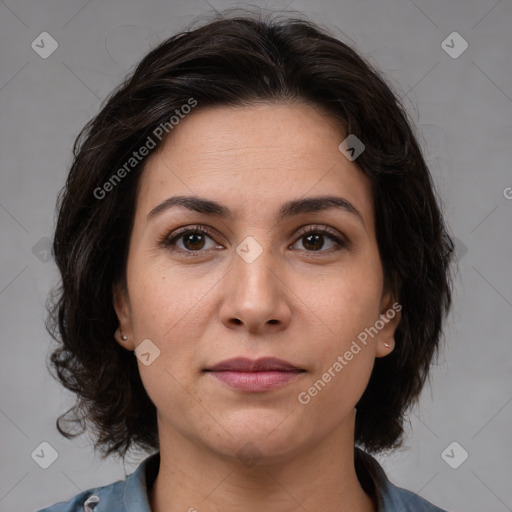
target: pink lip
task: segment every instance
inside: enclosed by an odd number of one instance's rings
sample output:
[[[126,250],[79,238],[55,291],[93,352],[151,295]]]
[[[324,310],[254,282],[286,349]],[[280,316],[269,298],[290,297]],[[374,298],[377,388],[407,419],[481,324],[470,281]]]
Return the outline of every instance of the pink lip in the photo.
[[[210,373],[215,377],[231,387],[244,391],[251,391],[255,392],[271,390],[284,385],[305,371],[283,360],[271,357],[266,357],[255,360],[241,357],[225,360],[205,370]]]
[[[243,357],[236,357],[221,362],[211,367],[207,368],[207,371],[221,371],[226,370],[244,372],[267,371],[277,370],[279,371],[298,370],[301,369],[288,362],[274,357],[264,357],[254,360]]]
[[[250,391],[255,392],[271,390],[281,386],[287,383],[302,373],[300,370],[276,371],[225,371],[211,371],[212,375],[231,387],[244,391]]]

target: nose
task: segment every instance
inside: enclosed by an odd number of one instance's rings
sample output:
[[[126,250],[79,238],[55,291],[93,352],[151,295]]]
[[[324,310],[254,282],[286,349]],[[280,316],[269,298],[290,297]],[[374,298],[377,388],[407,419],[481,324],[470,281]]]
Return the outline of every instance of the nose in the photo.
[[[249,262],[239,255],[235,254],[232,268],[222,281],[222,304],[220,310],[221,320],[225,326],[231,329],[239,329],[253,333],[263,334],[274,333],[284,329],[288,326],[291,320],[290,298],[293,294],[287,281],[284,269],[274,261],[269,249],[265,249],[254,261]]]

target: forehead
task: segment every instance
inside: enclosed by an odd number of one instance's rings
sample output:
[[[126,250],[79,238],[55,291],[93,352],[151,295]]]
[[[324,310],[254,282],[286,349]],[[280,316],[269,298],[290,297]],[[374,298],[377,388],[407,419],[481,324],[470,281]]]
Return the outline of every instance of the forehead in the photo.
[[[141,180],[138,201],[138,215],[146,215],[160,202],[173,195],[196,195],[210,198],[227,205],[235,213],[243,211],[261,215],[272,210],[276,213],[280,205],[291,199],[330,194],[341,195],[351,202],[363,215],[367,224],[372,222],[373,213],[370,181],[354,163],[350,161],[339,151],[338,146],[346,136],[340,122],[314,106],[303,103],[262,104],[240,107],[198,107],[175,126],[159,149],[148,158]]]

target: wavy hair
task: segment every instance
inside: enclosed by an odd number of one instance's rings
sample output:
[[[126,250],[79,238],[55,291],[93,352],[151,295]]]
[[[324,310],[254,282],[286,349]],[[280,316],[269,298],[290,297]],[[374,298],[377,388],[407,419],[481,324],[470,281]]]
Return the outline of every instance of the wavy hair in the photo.
[[[113,305],[112,284],[126,284],[125,275],[128,247],[136,206],[137,188],[147,157],[141,159],[103,198],[97,192],[157,128],[193,97],[197,102],[196,110],[208,106],[242,106],[260,102],[306,101],[343,123],[340,140],[352,133],[366,145],[355,164],[371,180],[378,246],[386,284],[403,307],[401,320],[395,332],[395,349],[388,357],[377,358],[367,387],[356,407],[355,442],[372,454],[401,446],[404,435],[403,423],[409,408],[417,402],[442,337],[442,325],[451,305],[451,281],[450,266],[454,245],[443,220],[439,198],[404,106],[378,71],[349,46],[310,21],[294,18],[274,19],[248,15],[232,17],[222,15],[198,27],[170,37],[148,53],[129,76],[103,103],[101,110],[80,132],[73,149],[74,158],[65,184],[58,196],[53,253],[62,280],[52,291],[47,302],[47,329],[58,345],[51,354],[51,374],[76,395],[76,403],[56,420],[57,430],[68,439],[85,432],[88,422],[95,434],[94,447],[105,457],[111,454],[124,457],[130,448],[159,449],[156,409],[142,385],[135,356],[113,339],[118,322]],[[65,427],[65,422],[82,426],[77,433]]]

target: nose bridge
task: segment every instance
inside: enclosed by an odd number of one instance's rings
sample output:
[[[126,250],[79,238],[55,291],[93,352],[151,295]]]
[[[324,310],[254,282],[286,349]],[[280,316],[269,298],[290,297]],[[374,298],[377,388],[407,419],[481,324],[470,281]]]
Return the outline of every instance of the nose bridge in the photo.
[[[236,253],[233,263],[233,275],[239,304],[251,304],[255,299],[261,304],[273,301],[277,291],[274,283],[275,273],[275,263],[273,260],[273,252],[269,244],[269,239],[264,240],[261,235],[258,242],[255,237],[247,237],[236,249]]]
[[[223,321],[231,323],[242,323],[251,329],[259,329],[269,322],[273,324],[277,322],[281,324],[289,322],[289,312],[282,282],[276,275],[279,271],[276,258],[273,250],[269,245],[269,237],[260,236],[258,240],[254,237],[248,237],[239,244],[233,257],[232,268],[224,290],[222,311]]]

